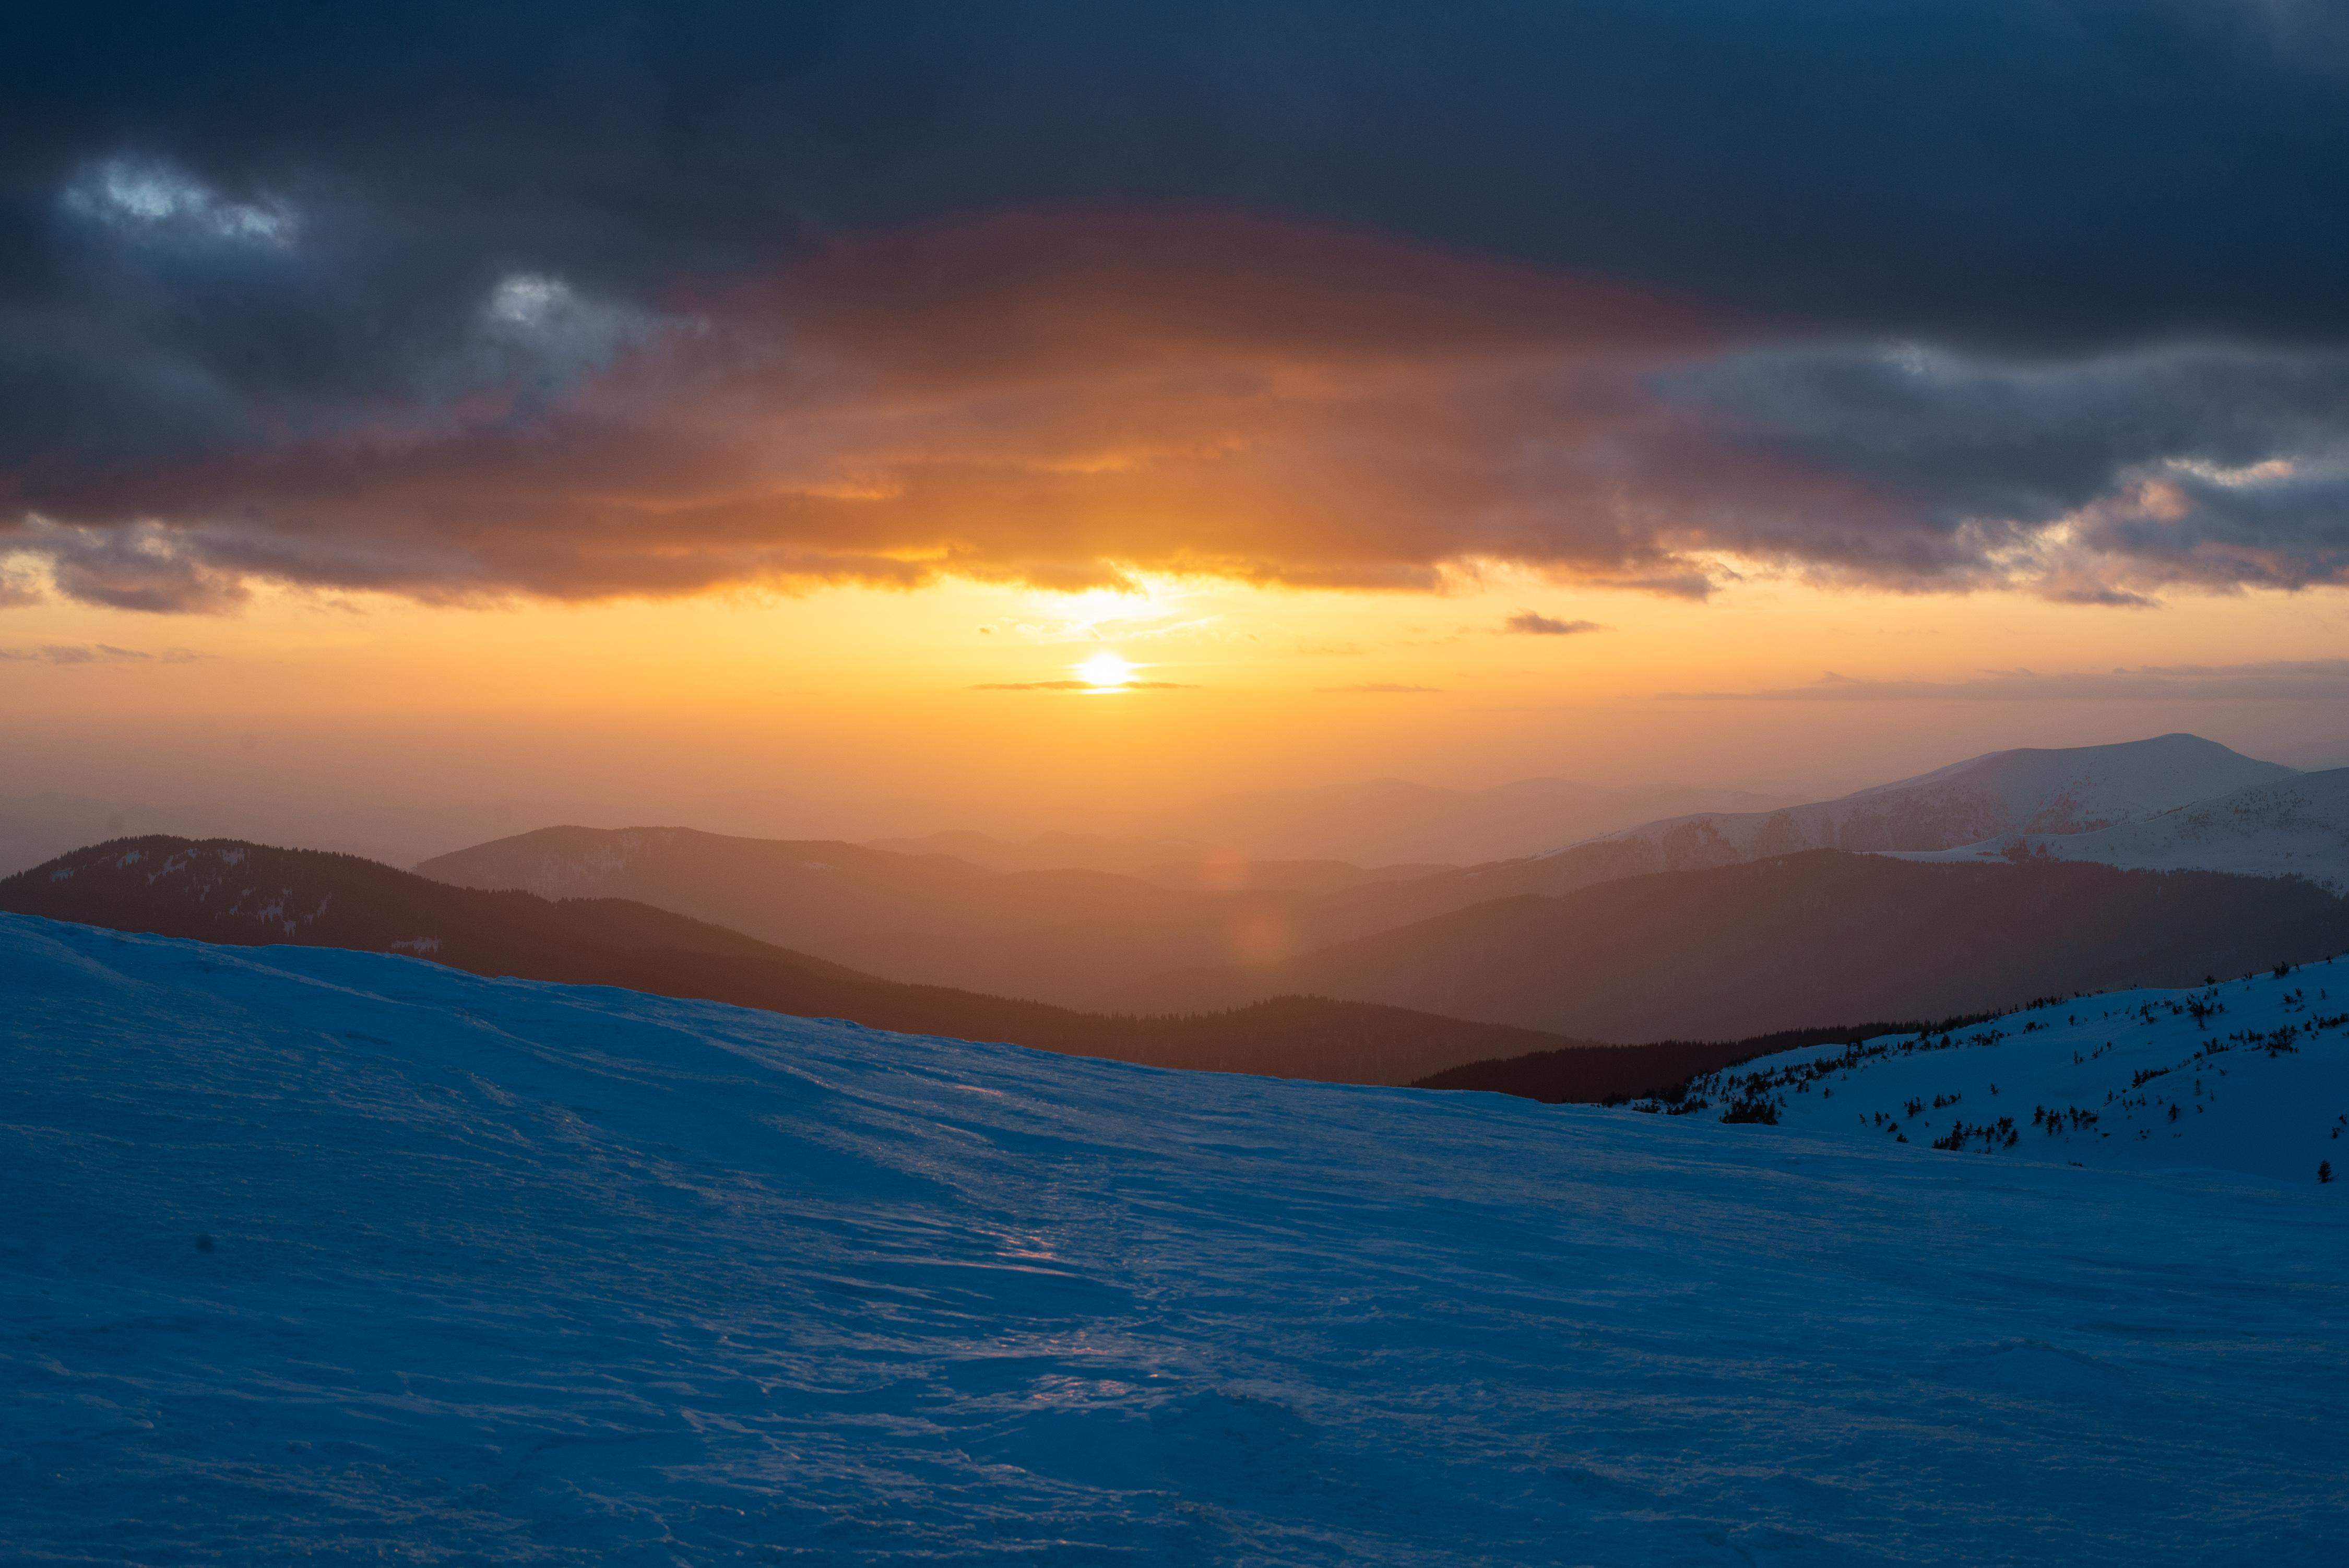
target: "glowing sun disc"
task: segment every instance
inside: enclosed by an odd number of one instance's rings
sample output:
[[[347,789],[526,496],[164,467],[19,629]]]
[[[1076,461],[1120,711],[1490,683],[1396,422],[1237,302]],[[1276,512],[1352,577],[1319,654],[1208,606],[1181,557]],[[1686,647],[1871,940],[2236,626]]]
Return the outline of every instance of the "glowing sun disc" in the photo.
[[[1076,674],[1089,686],[1096,689],[1112,689],[1124,686],[1133,678],[1135,666],[1115,653],[1105,651],[1095,655],[1075,666]]]

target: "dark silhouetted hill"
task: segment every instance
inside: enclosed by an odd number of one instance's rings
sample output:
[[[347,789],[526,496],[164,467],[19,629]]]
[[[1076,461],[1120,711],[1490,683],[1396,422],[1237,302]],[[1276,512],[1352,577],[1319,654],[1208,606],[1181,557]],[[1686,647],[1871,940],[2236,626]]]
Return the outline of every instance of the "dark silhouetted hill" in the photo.
[[[1122,994],[1116,1005],[1143,1010],[1237,1006],[1265,995],[1299,993],[1377,1002],[1604,1040],[1734,1039],[1837,1017],[1931,1018],[2004,1007],[2035,995],[2137,985],[2180,985],[2349,949],[2349,903],[2306,881],[2198,872],[2136,872],[2043,860],[2021,864],[1923,864],[1879,856],[1815,851],[1761,861],[1612,881],[1561,896],[1505,898],[1268,965],[1171,975]]]
[[[474,973],[624,988],[855,1022],[887,1030],[992,1040],[1158,1066],[1370,1083],[1402,1083],[1458,1062],[1573,1044],[1542,1033],[1423,1016],[1394,1007],[1287,996],[1198,1016],[1107,1016],[950,988],[890,983],[710,923],[621,899],[547,900],[527,892],[460,888],[348,855],[268,848],[235,841],[147,837],[101,843],[0,882],[0,910],[88,924],[234,944],[287,944],[406,953]]]
[[[1651,1096],[1670,1097],[1692,1078],[1775,1053],[1829,1044],[1850,1044],[1890,1034],[1937,1033],[1970,1026],[1993,1015],[1979,1014],[1936,1020],[1915,1020],[1793,1029],[1730,1041],[1666,1041],[1633,1046],[1581,1045],[1467,1064],[1428,1076],[1411,1087],[1433,1089],[1495,1092],[1552,1103],[1603,1103]]]
[[[1138,876],[1082,870],[997,872],[942,854],[904,854],[837,841],[745,839],[669,827],[605,830],[563,826],[503,839],[421,862],[418,871],[439,881],[476,888],[527,890],[545,897],[623,897],[678,912],[895,980],[974,989],[1082,1007],[1104,991],[1167,968],[1282,956],[1375,928],[1357,923],[1330,924],[1313,911],[1330,902],[1289,888],[1225,892],[1165,887]]]
[[[1809,847],[1920,850],[1973,843],[1990,830],[2083,831],[2098,823],[2132,820],[2251,781],[2292,774],[2189,735],[2112,746],[1996,753],[1852,796],[1770,813],[1710,814],[1653,822],[1552,854],[1457,867],[1152,860],[1178,841],[1050,836],[1016,847],[969,833],[878,848],[836,841],[749,839],[675,828],[552,828],[489,842],[422,862],[424,874],[465,886],[525,890],[548,897],[621,897],[644,902],[897,981],[953,986],[1088,1009],[1190,1010],[1209,999],[1151,985],[1158,976],[1284,961],[1506,897],[1558,894],[1630,876],[1748,861]],[[1398,847],[1417,841],[1402,825],[1419,820],[1432,792],[1391,782],[1354,789],[1229,799],[1236,810],[1326,809],[1395,818]],[[1539,820],[1560,804],[1556,791],[1526,785],[1450,800],[1447,812],[1474,799],[1509,821]],[[1030,852],[1125,869],[1005,869]],[[902,852],[928,843],[991,861],[989,865],[948,854]]]

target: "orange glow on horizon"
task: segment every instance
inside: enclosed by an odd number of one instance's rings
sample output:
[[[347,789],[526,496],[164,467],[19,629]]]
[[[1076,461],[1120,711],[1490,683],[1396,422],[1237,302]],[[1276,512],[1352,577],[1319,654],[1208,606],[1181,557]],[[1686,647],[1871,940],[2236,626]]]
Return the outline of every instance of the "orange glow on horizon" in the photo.
[[[2287,703],[1738,700],[1729,694],[1800,689],[1830,672],[1849,681],[1961,682],[1979,678],[1990,647],[2000,667],[2051,673],[2335,658],[2349,627],[2349,600],[2332,593],[2181,598],[2157,611],[2056,604],[2013,595],[1919,596],[1827,591],[1753,575],[1708,602],[1578,589],[1495,568],[1438,593],[1278,589],[1177,576],[1074,593],[956,580],[909,592],[838,586],[791,597],[748,592],[650,602],[426,607],[387,596],[266,592],[236,614],[166,616],[54,603],[14,607],[0,621],[0,723],[16,742],[0,759],[0,793],[164,794],[186,785],[264,799],[316,791],[421,804],[454,797],[616,800],[650,821],[681,814],[672,802],[742,790],[1006,801],[1047,816],[1062,805],[1169,803],[1233,790],[1400,778],[1461,788],[1547,776],[1604,784],[1703,782],[1792,794],[1857,787],[2003,747],[2122,740],[2182,728],[2285,762],[2344,736],[2333,708]],[[1511,630],[1529,614],[1535,622],[1590,628],[1559,635]],[[76,663],[41,657],[49,647],[89,650]]]

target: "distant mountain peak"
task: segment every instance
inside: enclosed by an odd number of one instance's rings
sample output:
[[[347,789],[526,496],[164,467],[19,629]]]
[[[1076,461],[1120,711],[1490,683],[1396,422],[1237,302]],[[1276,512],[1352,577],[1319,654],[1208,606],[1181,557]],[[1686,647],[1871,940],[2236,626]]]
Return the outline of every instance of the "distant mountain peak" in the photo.
[[[1915,777],[1870,787],[1836,799],[1768,811],[1698,814],[1653,821],[1553,852],[1553,858],[1570,856],[1601,841],[1619,847],[1602,853],[1610,865],[1624,859],[1623,846],[1649,846],[1650,862],[1634,869],[1666,870],[1727,863],[1812,848],[1933,852],[2013,833],[2080,833],[2147,818],[2242,788],[2292,778],[2294,769],[2250,758],[2199,736],[2173,733],[2134,741],[2074,748],[2017,748],[1982,754]]]

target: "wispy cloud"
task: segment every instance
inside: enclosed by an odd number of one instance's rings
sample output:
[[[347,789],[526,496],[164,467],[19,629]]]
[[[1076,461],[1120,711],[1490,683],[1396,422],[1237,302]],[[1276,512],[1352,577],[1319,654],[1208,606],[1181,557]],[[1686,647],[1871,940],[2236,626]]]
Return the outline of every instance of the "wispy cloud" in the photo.
[[[65,191],[61,202],[67,212],[131,232],[283,248],[295,242],[300,228],[297,213],[285,202],[269,195],[243,202],[231,199],[184,171],[159,160],[119,157],[95,166]]]
[[[2349,659],[2215,665],[2142,666],[2099,671],[2044,673],[2023,669],[1988,671],[1967,680],[1946,682],[1853,678],[1829,672],[1806,686],[1747,691],[1666,692],[1659,695],[1670,700],[1798,702],[2262,701],[2349,701]]]
[[[154,662],[167,664],[189,663],[204,656],[192,650],[176,647],[155,653],[100,644],[87,645],[47,645],[30,647],[0,647],[0,661],[68,665]]]
[[[1521,611],[1508,617],[1503,624],[1502,630],[1507,633],[1546,636],[1566,636],[1606,630],[1601,624],[1587,620],[1559,620],[1530,611]]]
[[[1193,684],[1159,681],[1133,680],[1108,686],[1073,678],[1044,681],[1005,683],[979,683],[969,689],[990,691],[1037,691],[1111,692],[1142,690],[1187,690],[1199,688]]]
[[[1319,687],[1316,691],[1325,694],[1390,695],[1417,695],[1439,693],[1443,688],[1419,685],[1373,682]]]

